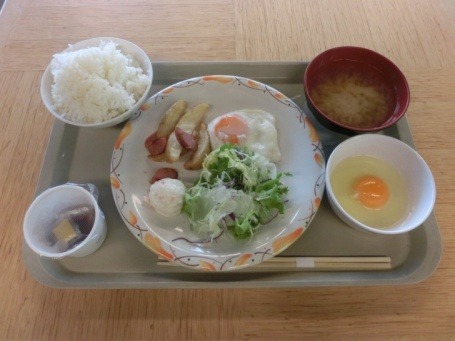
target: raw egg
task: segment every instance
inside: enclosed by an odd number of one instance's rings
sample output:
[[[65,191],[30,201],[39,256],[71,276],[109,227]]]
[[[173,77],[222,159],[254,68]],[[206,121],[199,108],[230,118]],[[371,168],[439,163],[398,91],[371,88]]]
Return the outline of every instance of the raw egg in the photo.
[[[409,204],[408,192],[403,178],[399,172],[391,165],[377,158],[365,155],[358,155],[346,159],[340,162],[333,170],[331,177],[331,186],[335,197],[344,210],[355,219],[366,225],[377,228],[387,228],[404,219],[407,213]]]
[[[380,208],[384,206],[387,202],[389,197],[389,190],[387,185],[381,178],[374,176],[369,175],[367,176],[363,176],[356,180],[353,189],[354,197],[364,206],[370,208]]]
[[[218,116],[209,123],[207,128],[210,138],[212,149],[215,149],[226,143],[247,147],[250,151],[255,152],[264,156],[271,162],[278,162],[281,158],[281,153],[278,144],[278,135],[276,127],[275,117],[271,114],[262,110],[243,109]]]

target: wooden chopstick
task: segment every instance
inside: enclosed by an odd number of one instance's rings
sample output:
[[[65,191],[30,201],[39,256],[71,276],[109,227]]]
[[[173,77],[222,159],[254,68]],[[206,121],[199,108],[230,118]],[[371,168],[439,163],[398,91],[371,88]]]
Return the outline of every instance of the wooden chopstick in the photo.
[[[292,269],[308,270],[357,271],[363,271],[386,270],[391,269],[391,258],[386,256],[372,256],[360,257],[350,256],[346,257],[342,256],[338,257],[294,257],[278,256],[253,266],[255,267],[287,270]],[[162,258],[158,258],[157,266],[180,266],[180,264],[174,262],[170,262]]]
[[[267,260],[266,262],[276,262],[280,263],[285,262],[296,262],[304,260],[311,261],[318,263],[390,263],[392,258],[385,256],[330,256],[308,257],[294,257],[282,256],[278,256]]]

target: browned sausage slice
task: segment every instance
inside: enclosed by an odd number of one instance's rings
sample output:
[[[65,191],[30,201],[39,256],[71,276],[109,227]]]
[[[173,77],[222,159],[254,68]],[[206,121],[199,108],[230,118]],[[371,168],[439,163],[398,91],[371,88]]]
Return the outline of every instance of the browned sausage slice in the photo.
[[[191,134],[186,132],[178,127],[175,128],[175,133],[177,140],[182,147],[189,150],[193,151],[197,149],[197,141],[195,137]]]
[[[164,137],[161,137],[156,139],[148,145],[146,147],[150,155],[153,156],[159,155],[165,152],[167,141],[168,140]]]
[[[157,134],[158,132],[156,131],[149,136],[147,138],[144,143],[145,147],[148,149],[153,143],[157,138]]]
[[[178,178],[178,171],[172,168],[161,168],[159,169],[158,169],[150,180],[150,184],[152,184],[155,182],[165,178],[169,178],[176,179]]]

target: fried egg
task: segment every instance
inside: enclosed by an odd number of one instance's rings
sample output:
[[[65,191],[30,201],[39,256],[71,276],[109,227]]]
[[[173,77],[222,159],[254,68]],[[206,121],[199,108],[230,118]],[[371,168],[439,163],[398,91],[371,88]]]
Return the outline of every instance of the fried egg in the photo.
[[[222,145],[228,143],[245,147],[249,150],[262,155],[272,162],[278,162],[281,158],[281,153],[278,144],[278,135],[276,127],[275,117],[271,114],[262,110],[254,110],[244,109],[224,114],[217,117],[210,122],[207,129],[209,133],[212,149],[216,149]]]

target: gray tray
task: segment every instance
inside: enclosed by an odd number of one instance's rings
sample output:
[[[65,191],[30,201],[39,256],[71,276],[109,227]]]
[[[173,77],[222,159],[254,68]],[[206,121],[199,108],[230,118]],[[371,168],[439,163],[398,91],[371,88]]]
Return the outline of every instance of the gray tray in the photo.
[[[301,238],[285,251],[282,255],[303,256],[391,256],[393,269],[384,271],[343,271],[273,270],[256,267],[225,273],[209,273],[178,267],[157,266],[157,256],[140,243],[127,229],[115,207],[109,181],[111,155],[114,143],[122,126],[104,129],[81,129],[56,121],[50,137],[37,188],[37,194],[50,187],[67,182],[84,183],[94,183],[100,191],[100,206],[105,213],[108,226],[108,235],[102,247],[92,255],[82,258],[70,258],[59,260],[41,258],[35,254],[23,242],[23,259],[30,274],[37,280],[47,286],[61,288],[201,288],[224,287],[290,287],[412,284],[427,279],[436,268],[441,256],[441,239],[434,214],[421,226],[412,232],[397,236],[377,236],[359,232],[345,225],[332,212],[325,197],[315,218]],[[154,62],[154,83],[150,95],[170,85],[188,78],[210,74],[224,74],[237,75],[257,80],[278,89],[296,102],[314,123],[319,132],[327,158],[336,145],[346,138],[328,131],[315,122],[307,107],[301,82],[307,63],[268,63],[246,62],[176,63]],[[398,138],[413,147],[414,143],[405,117],[398,124],[382,133]]]

